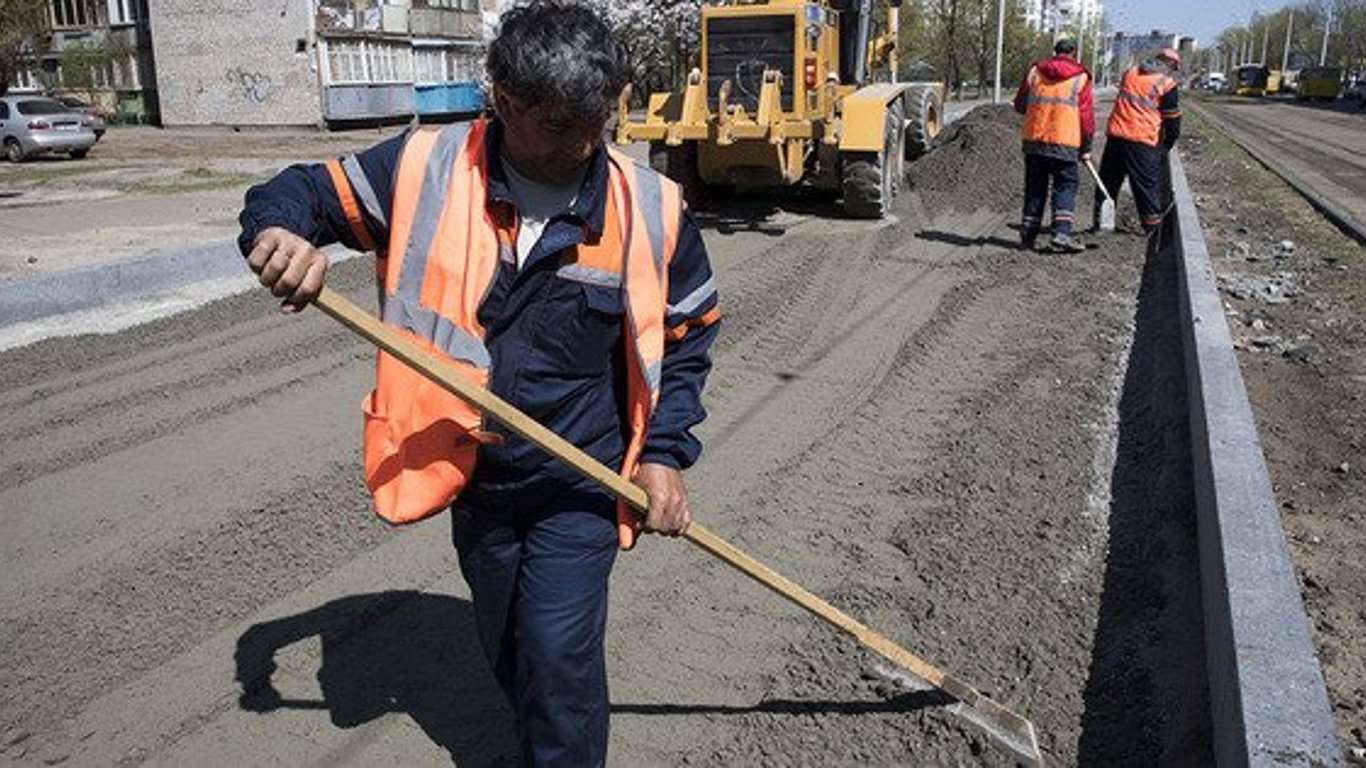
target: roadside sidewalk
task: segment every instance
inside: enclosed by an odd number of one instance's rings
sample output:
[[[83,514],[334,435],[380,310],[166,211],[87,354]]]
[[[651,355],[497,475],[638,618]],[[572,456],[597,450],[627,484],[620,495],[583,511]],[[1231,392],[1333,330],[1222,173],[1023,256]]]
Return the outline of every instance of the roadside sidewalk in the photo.
[[[246,189],[292,162],[314,162],[366,148],[404,129],[402,125],[343,132],[268,128],[237,131],[230,128],[159,129],[146,127],[117,127],[111,130],[85,161],[51,158],[0,167],[0,226],[5,245],[0,250],[0,350],[53,336],[112,331],[182,310],[256,285],[235,248],[238,215]],[[951,123],[985,99],[947,103],[944,122]],[[333,259],[346,257],[348,252],[336,248]],[[643,144],[635,148],[643,158]]]

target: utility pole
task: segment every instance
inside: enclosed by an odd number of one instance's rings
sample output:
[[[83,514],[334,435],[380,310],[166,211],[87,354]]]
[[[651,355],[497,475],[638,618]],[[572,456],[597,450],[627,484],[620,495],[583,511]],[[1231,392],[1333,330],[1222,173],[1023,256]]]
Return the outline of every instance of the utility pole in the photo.
[[[1294,9],[1292,5],[1289,10],[1289,15],[1281,68],[1284,73],[1288,68],[1288,62],[1291,43],[1294,20]]]
[[[1324,32],[1320,60],[1320,66],[1325,66],[1328,49],[1329,36],[1329,32],[1331,28],[1332,20],[1332,5],[1327,5],[1327,15]]]
[[[1005,0],[998,0],[998,8],[995,69],[995,82],[993,98],[993,103],[1001,103],[1001,83],[1004,40]]]
[[[1260,61],[1263,66],[1267,65],[1269,61],[1268,56],[1268,49],[1270,25],[1269,21],[1267,21],[1264,26],[1264,31]]]

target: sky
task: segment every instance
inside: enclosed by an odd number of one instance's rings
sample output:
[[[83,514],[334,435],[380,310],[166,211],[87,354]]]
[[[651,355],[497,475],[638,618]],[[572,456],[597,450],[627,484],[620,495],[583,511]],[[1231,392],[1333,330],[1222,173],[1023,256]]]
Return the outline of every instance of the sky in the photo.
[[[1291,3],[1290,0],[1103,0],[1103,5],[1113,27],[1117,31],[1145,33],[1153,29],[1161,29],[1196,37],[1202,45],[1212,41],[1220,31],[1228,27],[1247,23],[1253,12],[1271,13]]]

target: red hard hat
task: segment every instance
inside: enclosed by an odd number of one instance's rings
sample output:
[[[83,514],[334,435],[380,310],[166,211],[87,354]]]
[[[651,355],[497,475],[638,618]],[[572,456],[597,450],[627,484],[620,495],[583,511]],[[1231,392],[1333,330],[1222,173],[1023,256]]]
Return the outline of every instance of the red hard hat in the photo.
[[[1181,65],[1181,57],[1177,50],[1170,48],[1163,48],[1158,54],[1157,58],[1168,61],[1175,67],[1179,69]]]

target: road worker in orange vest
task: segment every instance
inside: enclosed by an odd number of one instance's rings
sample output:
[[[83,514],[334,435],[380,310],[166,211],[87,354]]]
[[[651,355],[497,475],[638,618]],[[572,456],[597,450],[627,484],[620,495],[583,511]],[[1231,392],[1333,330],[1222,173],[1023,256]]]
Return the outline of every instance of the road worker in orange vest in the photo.
[[[609,707],[604,647],[608,578],[618,549],[630,547],[638,529],[677,536],[692,520],[681,471],[697,460],[701,446],[690,430],[706,416],[700,401],[719,318],[716,287],[701,237],[675,183],[603,144],[604,126],[631,72],[625,50],[594,10],[557,0],[533,0],[506,11],[486,57],[496,117],[437,128],[417,127],[362,152],[323,164],[294,166],[247,193],[239,243],[260,280],[292,311],[303,308],[324,284],[328,261],[318,247],[333,242],[377,253],[382,319],[486,388],[647,490],[651,502],[643,520],[567,466],[380,352],[374,390],[363,402],[364,475],[380,517],[397,524],[451,510],[460,568],[470,587],[480,644],[514,714],[523,765],[603,766],[607,756]]]
[[[1074,235],[1074,213],[1079,183],[1078,160],[1089,160],[1095,124],[1091,75],[1075,58],[1076,42],[1064,38],[1054,45],[1054,57],[1032,64],[1017,92],[1013,107],[1024,116],[1022,135],[1025,164],[1025,197],[1020,226],[1022,248],[1034,249],[1052,184],[1052,213],[1050,249],[1056,252],[1080,252],[1085,247]]]
[[[1143,230],[1150,234],[1158,229],[1163,219],[1166,204],[1162,181],[1164,155],[1180,137],[1181,121],[1176,75],[1182,64],[1177,50],[1167,48],[1160,51],[1155,57],[1125,71],[1121,78],[1118,93],[1107,126],[1106,141],[1099,173],[1103,184],[1113,200],[1117,198],[1126,176],[1134,196]],[[1097,216],[1104,197],[1098,189],[1095,202]]]

